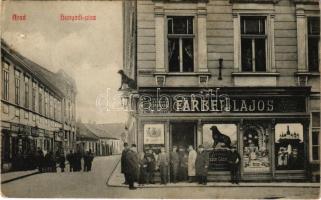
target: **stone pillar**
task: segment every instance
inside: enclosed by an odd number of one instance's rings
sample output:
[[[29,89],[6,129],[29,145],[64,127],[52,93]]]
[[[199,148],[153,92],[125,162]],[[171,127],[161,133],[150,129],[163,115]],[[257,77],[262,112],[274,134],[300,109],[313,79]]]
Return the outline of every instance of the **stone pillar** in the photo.
[[[155,38],[156,58],[156,72],[164,72],[166,71],[165,66],[165,21],[164,15],[163,2],[156,2],[155,5]]]
[[[207,34],[206,36],[207,31],[207,27],[206,23],[207,20],[206,15],[207,17],[206,3],[198,3],[197,20],[197,39],[198,43],[197,52],[198,57],[197,61],[198,71],[201,72],[208,72],[207,61]]]
[[[307,71],[306,64],[306,35],[307,30],[306,25],[306,19],[304,11],[303,5],[296,5],[296,11],[297,31],[297,47],[298,67],[298,72],[303,72]]]
[[[240,19],[238,14],[237,13],[233,13],[233,18],[234,36],[234,72],[239,72],[241,67],[240,66],[240,62],[239,64],[241,52],[240,51]]]

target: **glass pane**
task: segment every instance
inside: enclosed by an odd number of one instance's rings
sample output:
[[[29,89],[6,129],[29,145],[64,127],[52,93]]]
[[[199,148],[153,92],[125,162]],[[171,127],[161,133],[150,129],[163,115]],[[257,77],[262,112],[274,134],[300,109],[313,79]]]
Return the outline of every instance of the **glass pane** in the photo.
[[[305,157],[304,153],[303,130],[302,124],[296,123],[282,123],[275,125],[275,146],[276,170],[300,170],[304,168],[304,161]]]
[[[168,34],[173,34],[173,19],[172,18],[168,18]]]
[[[308,31],[309,35],[319,35],[320,33],[320,19],[317,17],[310,17],[312,18],[308,18]]]
[[[318,50],[319,38],[309,38],[308,41],[308,55],[309,71],[319,72],[319,57]]]
[[[312,134],[312,145],[319,145],[319,132],[317,131],[313,131]]]
[[[265,43],[265,39],[255,39],[255,71],[266,71],[266,58]]]
[[[315,160],[319,160],[319,146],[313,146],[312,149],[312,159]]]
[[[250,39],[246,39],[242,38],[241,43],[241,48],[242,66],[242,71],[252,71],[252,40]]]
[[[269,153],[268,145],[269,135],[263,130],[258,127],[254,126],[245,129],[243,136],[243,161],[244,171],[247,172],[268,172],[270,168]]]
[[[169,67],[169,71],[172,72],[178,72],[180,71],[179,54],[179,39],[175,38],[171,38],[169,39],[168,40],[168,53]]]
[[[193,39],[191,38],[184,38],[186,39],[182,39],[183,43],[183,72],[193,72],[194,64],[193,43]]]
[[[265,33],[265,18],[259,17],[261,18],[255,17],[242,17],[241,20],[241,33],[244,34],[255,34],[264,35]]]
[[[228,159],[230,151],[228,146],[233,146],[237,147],[237,126],[234,124],[203,124],[203,130],[202,141],[204,148],[208,151],[209,157],[209,171],[228,171],[229,169]]]
[[[174,17],[168,17],[168,33],[171,34],[193,34],[193,17],[176,16]]]
[[[312,127],[320,127],[320,112],[312,112]]]

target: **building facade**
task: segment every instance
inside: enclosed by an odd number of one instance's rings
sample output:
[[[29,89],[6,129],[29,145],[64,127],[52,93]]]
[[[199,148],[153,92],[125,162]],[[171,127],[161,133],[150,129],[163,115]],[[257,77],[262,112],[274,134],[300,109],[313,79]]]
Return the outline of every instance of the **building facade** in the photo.
[[[319,180],[320,147],[320,56],[320,14],[318,1],[312,0],[159,0],[123,1],[124,21],[124,69],[128,76],[137,82],[137,89],[125,89],[123,99],[127,99],[127,106],[130,116],[127,123],[129,143],[137,143],[139,151],[151,148],[157,152],[162,145],[169,152],[174,145],[185,147],[189,145],[197,146],[203,144],[209,152],[210,159],[209,180],[228,180],[227,157],[226,150],[231,145],[236,146],[241,156],[241,180],[275,181],[280,180]]]
[[[74,143],[76,139],[75,132],[73,138],[64,136],[65,131],[70,129],[64,124],[65,106],[66,96],[59,85],[55,84],[60,75],[49,71],[21,55],[3,41],[1,41],[1,73],[2,77],[1,88],[1,155],[2,171],[25,169],[35,167],[34,153],[39,146],[45,153],[58,150],[60,148],[67,149],[68,147],[63,142]],[[75,116],[75,110],[73,107],[73,113]]]

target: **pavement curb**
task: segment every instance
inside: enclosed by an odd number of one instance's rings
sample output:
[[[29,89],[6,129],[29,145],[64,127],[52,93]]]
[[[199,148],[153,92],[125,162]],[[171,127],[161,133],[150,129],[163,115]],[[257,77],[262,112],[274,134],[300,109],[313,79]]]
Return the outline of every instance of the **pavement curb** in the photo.
[[[166,185],[161,185],[155,184],[155,185],[135,186],[138,188],[173,188],[192,187],[190,188],[197,187],[248,187],[270,187],[299,188],[320,188],[320,183],[290,183],[292,182],[286,183],[279,182],[265,183],[244,182],[242,182],[239,184],[231,184],[227,182],[210,182],[206,185],[197,185],[199,184],[191,185],[172,185],[174,184]],[[108,178],[106,184],[109,187],[121,187],[128,188],[128,186],[127,185],[119,184],[111,184],[110,181],[113,177],[116,170],[120,162],[119,160],[118,162],[113,169],[111,174]]]
[[[3,181],[1,181],[1,184],[4,184],[17,180],[28,177],[34,175],[42,173],[38,171],[36,172],[34,172],[20,176],[10,179]]]

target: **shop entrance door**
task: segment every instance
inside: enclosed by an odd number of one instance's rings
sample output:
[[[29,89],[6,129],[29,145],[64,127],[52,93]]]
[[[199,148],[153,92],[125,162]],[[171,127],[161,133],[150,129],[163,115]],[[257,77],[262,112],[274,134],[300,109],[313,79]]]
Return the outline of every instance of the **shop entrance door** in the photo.
[[[181,146],[185,148],[188,148],[189,145],[193,145],[194,149],[195,149],[197,144],[196,137],[196,127],[194,123],[189,123],[191,122],[187,123],[172,123],[171,126],[171,147],[173,146],[177,146],[177,147]]]

